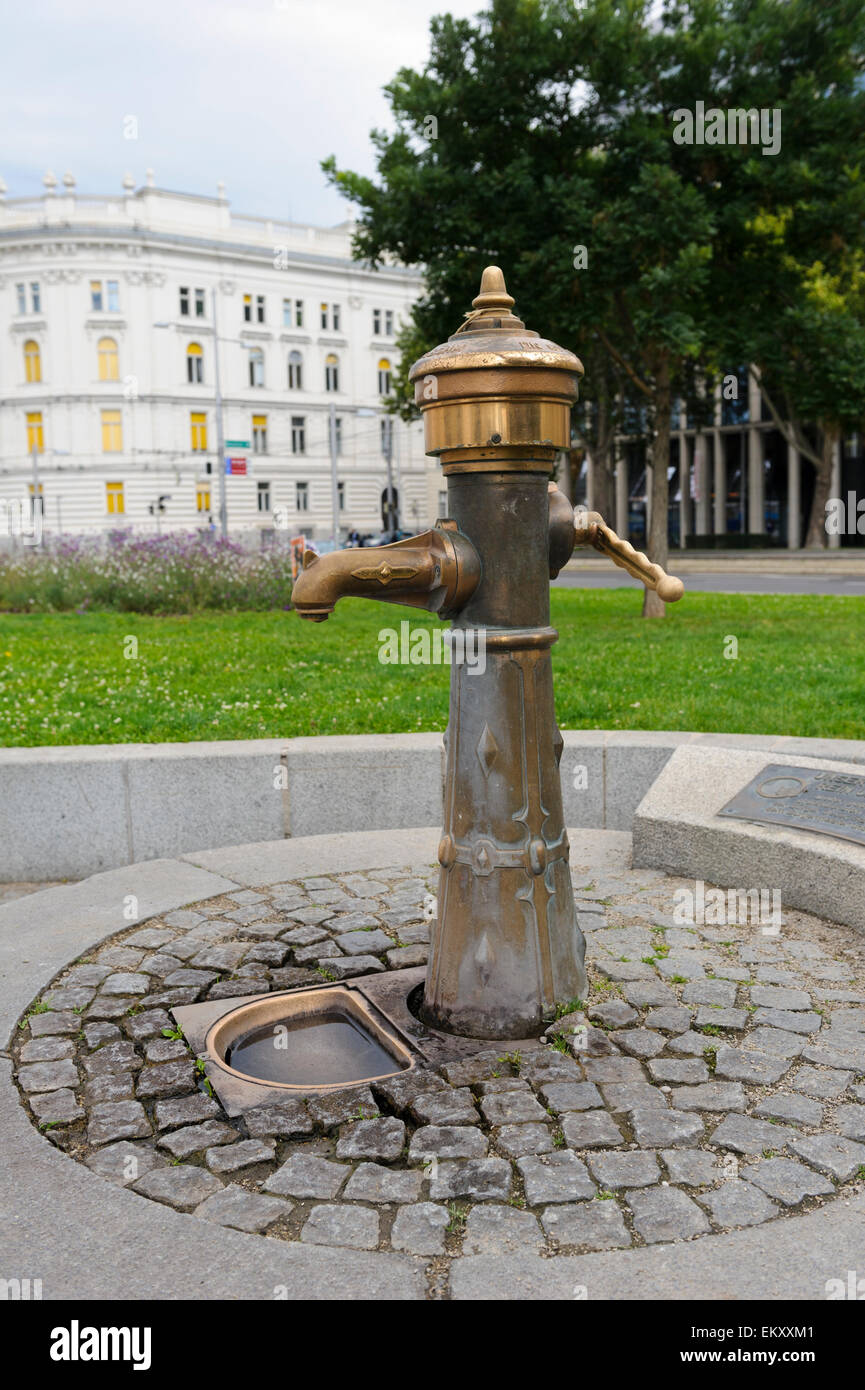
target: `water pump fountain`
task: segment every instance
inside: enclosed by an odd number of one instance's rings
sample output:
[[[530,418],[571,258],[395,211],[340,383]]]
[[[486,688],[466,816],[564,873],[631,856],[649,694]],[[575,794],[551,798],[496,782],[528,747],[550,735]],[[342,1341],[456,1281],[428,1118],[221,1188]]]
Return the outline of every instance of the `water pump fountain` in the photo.
[[[427,453],[439,457],[448,486],[448,517],[418,536],[376,548],[307,556],[291,597],[299,617],[323,622],[342,596],[353,595],[425,609],[452,623],[452,632],[485,661],[452,662],[438,909],[422,997],[414,1012],[432,1035],[469,1039],[525,1039],[540,1035],[561,1002],[584,996],[584,940],[579,930],[569,870],[559,771],[563,742],[555,718],[550,650],[558,635],[550,625],[549,584],[579,544],[591,544],[669,602],[681,597],[684,586],[612,532],[596,512],[576,512],[551,480],[557,454],[571,444],[570,413],[583,369],[575,355],[538,335],[515,316],[501,270],[488,266],[472,309],[457,332],[414,364],[410,374],[424,422]],[[406,1019],[405,1001],[392,974],[378,1004],[391,1017]],[[244,1010],[236,1009],[232,1034],[236,1041]]]

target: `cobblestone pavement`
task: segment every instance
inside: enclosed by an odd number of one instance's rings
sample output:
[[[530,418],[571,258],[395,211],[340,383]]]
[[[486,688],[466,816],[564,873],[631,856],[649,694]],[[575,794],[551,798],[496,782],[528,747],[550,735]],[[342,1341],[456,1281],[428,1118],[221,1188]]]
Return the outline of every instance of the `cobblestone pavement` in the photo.
[[[433,1290],[444,1287],[447,1258],[460,1254],[597,1251],[681,1240],[781,1219],[865,1187],[865,943],[856,933],[800,913],[787,913],[776,936],[756,925],[684,927],[674,919],[674,892],[696,886],[648,871],[573,869],[591,982],[589,1001],[563,1001],[544,1047],[518,1054],[503,1044],[436,1071],[428,1069],[305,1101],[293,1098],[227,1119],[167,1011],[172,1005],[240,996],[424,963],[436,873],[421,876],[399,869],[304,879],[214,898],[127,929],[61,974],[22,1019],[15,1051],[16,1078],[29,1114],[50,1141],[108,1180],[210,1222],[284,1239],[360,1249],[391,1249],[429,1258]]]

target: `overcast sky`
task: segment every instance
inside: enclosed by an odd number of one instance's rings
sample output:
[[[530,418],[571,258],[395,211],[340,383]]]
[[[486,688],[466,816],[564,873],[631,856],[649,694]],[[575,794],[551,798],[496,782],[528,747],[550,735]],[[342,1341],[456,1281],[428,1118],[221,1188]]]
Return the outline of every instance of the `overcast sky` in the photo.
[[[3,74],[0,86],[0,171],[11,197],[39,194],[47,168],[59,178],[71,171],[82,194],[116,193],[128,171],[140,185],[149,166],[159,187],[212,195],[223,179],[233,210],[328,225],[343,220],[350,208],[325,183],[318,162],[333,152],[342,167],[373,173],[369,130],[391,124],[382,88],[401,66],[422,67],[428,54],[429,17],[442,12],[471,16],[486,7],[481,0],[179,0],[3,0]],[[138,139],[123,137],[134,128],[128,117],[137,120]]]

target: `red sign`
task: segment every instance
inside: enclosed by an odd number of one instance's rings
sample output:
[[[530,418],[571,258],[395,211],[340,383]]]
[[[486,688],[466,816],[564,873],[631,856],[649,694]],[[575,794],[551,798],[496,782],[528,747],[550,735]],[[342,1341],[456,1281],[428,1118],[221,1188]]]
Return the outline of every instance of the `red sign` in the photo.
[[[230,456],[226,458],[226,474],[230,475],[241,476],[247,475],[247,459],[243,457],[232,457]]]

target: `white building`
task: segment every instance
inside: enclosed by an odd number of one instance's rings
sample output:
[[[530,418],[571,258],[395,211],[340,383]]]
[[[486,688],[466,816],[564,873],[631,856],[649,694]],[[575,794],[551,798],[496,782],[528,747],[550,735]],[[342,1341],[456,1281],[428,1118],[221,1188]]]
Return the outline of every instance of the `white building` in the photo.
[[[437,515],[439,483],[434,465],[424,457],[421,425],[384,416],[382,407],[396,363],[395,335],[420,289],[419,273],[395,264],[373,271],[350,259],[351,223],[328,229],[233,215],[221,184],[216,198],[158,190],[151,174],[138,190],[128,175],[118,196],[80,197],[72,177],[45,176],[45,195],[37,199],[7,198],[0,183],[0,501],[14,505],[30,499],[35,485],[41,492],[45,532],[96,532],[124,525],[144,530],[205,527],[219,519],[214,316],[216,312],[226,454],[232,471],[226,480],[229,528],[326,538],[332,534],[331,415],[337,440],[341,531],[381,532],[388,428],[402,528],[420,531]]]

